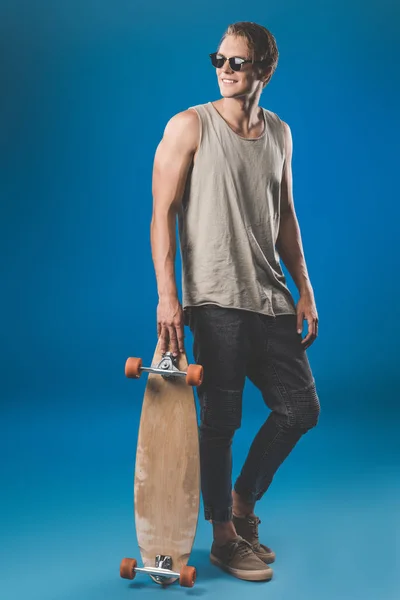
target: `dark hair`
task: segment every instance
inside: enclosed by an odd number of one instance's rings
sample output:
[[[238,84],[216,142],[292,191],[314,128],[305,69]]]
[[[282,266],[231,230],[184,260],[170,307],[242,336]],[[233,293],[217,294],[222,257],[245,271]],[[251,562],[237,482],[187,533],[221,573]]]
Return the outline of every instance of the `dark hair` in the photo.
[[[279,54],[275,38],[269,30],[262,26],[253,22],[237,22],[228,26],[220,42],[220,46],[224,39],[229,35],[245,38],[253,61],[263,61],[262,68],[263,71],[271,68],[271,77],[277,66]]]

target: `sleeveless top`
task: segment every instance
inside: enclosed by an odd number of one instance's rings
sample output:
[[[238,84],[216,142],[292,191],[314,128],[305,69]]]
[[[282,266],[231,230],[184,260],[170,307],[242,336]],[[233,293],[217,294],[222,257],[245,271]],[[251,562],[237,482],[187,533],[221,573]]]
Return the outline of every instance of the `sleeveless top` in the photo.
[[[182,306],[187,316],[189,307],[212,303],[227,308],[242,309],[272,316],[283,314],[296,314],[296,305],[286,284],[275,245],[279,230],[281,181],[285,157],[283,123],[275,113],[263,108],[265,127],[262,135],[254,139],[244,138],[235,133],[212,104],[208,103],[190,107],[197,112],[201,127],[200,139],[197,154],[188,174],[178,219],[178,226],[182,267]]]

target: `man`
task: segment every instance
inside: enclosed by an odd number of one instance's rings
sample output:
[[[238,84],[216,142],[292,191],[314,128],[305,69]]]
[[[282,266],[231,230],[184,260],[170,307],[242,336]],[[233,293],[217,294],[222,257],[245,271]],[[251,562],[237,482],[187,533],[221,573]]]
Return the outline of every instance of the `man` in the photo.
[[[275,553],[258,540],[258,518],[254,512],[255,504],[267,490],[277,469],[304,433],[318,424],[319,402],[306,351],[317,336],[318,320],[313,291],[307,271],[293,200],[291,163],[292,143],[290,128],[275,114],[259,106],[259,100],[277,65],[278,53],[274,37],[268,30],[254,23],[242,22],[229,26],[216,53],[211,54],[222,98],[181,112],[169,120],[155,155],[153,177],[154,206],[151,227],[151,241],[159,298],[157,313],[158,331],[164,352],[169,348],[176,355],[184,350],[184,322],[193,331],[195,360],[204,366],[204,381],[198,389],[201,410],[199,431],[202,492],[206,519],[212,522],[214,538],[210,556],[212,562],[237,577],[248,580],[267,580],[271,578]],[[241,423],[242,394],[246,376],[258,387],[271,412],[254,439],[241,472],[232,490],[231,472],[232,468],[231,442]],[[176,219],[178,215],[183,274],[183,303],[178,298],[174,267],[176,251]],[[281,256],[299,291],[300,297],[297,307],[287,287],[279,260]],[[308,334],[302,339],[303,318],[308,321]]]

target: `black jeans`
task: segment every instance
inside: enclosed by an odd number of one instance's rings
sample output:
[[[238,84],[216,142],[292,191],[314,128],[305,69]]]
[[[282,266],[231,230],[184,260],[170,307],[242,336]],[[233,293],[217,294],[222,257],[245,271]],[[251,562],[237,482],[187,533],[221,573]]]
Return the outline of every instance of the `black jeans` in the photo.
[[[196,362],[204,366],[204,380],[198,391],[201,412],[199,429],[200,447],[201,485],[206,519],[216,522],[223,522],[232,519],[232,458],[231,447],[234,434],[241,424],[242,408],[242,395],[246,376],[257,386],[271,412],[254,439],[240,474],[234,485],[235,490],[246,502],[253,503],[261,498],[268,488],[276,471],[304,433],[317,424],[320,407],[314,380],[305,350],[301,345],[301,334],[296,333],[296,315],[281,315],[273,317],[236,309],[228,309],[209,304],[189,309],[189,324],[194,337],[193,351]]]

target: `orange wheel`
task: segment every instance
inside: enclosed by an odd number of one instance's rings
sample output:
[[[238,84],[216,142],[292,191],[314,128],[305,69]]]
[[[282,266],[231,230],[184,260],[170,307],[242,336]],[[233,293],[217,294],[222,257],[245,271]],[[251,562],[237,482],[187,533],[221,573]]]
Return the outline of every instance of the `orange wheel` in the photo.
[[[131,378],[139,378],[141,374],[142,360],[143,359],[131,357],[127,359],[125,366],[125,373],[126,377]]]
[[[180,586],[185,587],[193,587],[195,583],[196,579],[196,569],[193,567],[189,566],[185,566],[181,568],[180,573],[180,578],[179,580]]]
[[[135,559],[125,558],[121,561],[120,568],[120,576],[123,578],[132,580],[134,579],[136,574],[135,570],[137,565],[137,561]]]
[[[189,385],[194,386],[198,386],[202,383],[203,377],[203,367],[200,365],[188,365],[186,377],[186,383]]]

